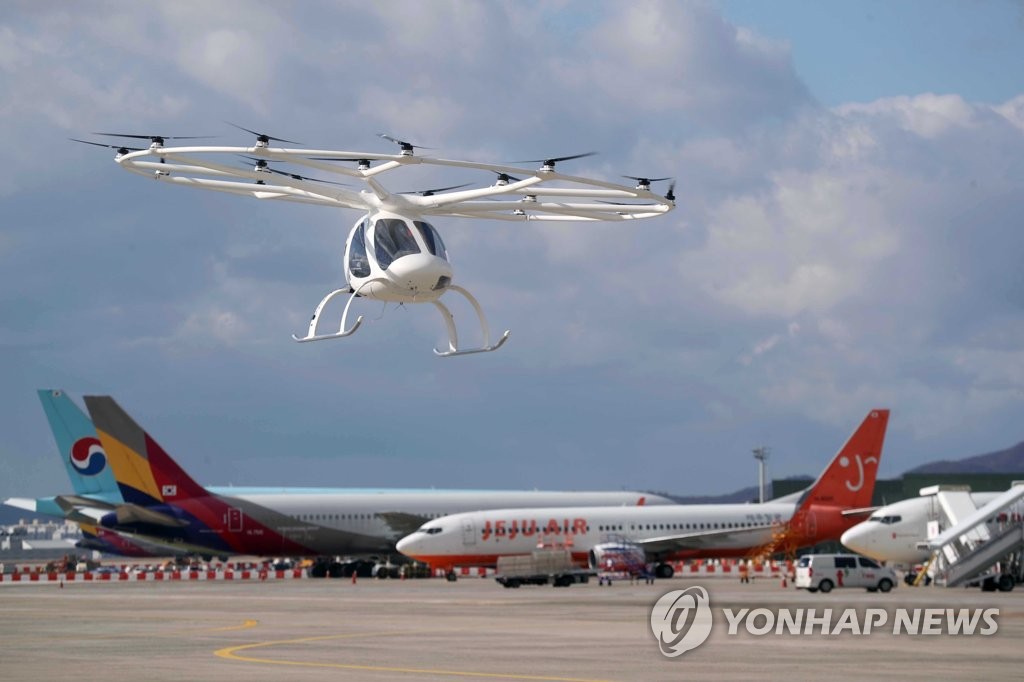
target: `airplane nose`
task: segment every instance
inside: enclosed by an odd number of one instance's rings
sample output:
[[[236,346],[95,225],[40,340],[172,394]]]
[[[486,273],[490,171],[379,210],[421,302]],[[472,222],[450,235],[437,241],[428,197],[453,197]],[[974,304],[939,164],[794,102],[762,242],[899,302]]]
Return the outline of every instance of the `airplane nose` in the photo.
[[[396,546],[397,550],[403,554],[415,558],[416,550],[419,545],[418,539],[415,533],[399,540]]]
[[[422,292],[443,290],[451,283],[452,269],[447,261],[439,257],[427,254],[420,253],[403,256],[394,261],[387,269],[390,278],[403,287]]]
[[[870,541],[871,529],[863,527],[861,523],[844,532],[840,539],[842,545],[855,552],[863,554],[867,553],[872,543]]]

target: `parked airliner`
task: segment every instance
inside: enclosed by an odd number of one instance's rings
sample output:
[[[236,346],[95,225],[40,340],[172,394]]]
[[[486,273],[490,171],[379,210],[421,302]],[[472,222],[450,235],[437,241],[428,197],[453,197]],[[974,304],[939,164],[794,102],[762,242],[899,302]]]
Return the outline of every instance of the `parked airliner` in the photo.
[[[657,563],[656,576],[671,577],[673,569],[666,561],[694,557],[747,556],[760,549],[809,546],[838,536],[869,510],[890,411],[877,408],[871,411],[813,485],[800,495],[761,504],[674,505],[654,508],[622,507],[550,509],[505,509],[456,514],[431,521],[398,543],[398,550],[410,557],[450,572],[454,566],[495,566],[499,556],[527,554],[543,543],[568,547],[578,563],[600,567],[639,554]]]
[[[929,560],[930,552],[926,549],[919,549],[917,545],[928,540],[928,522],[939,517],[938,503],[935,494],[903,500],[878,508],[865,520],[844,532],[841,537],[842,544],[849,549],[879,561],[910,565],[921,563]],[[969,494],[975,505],[979,508],[999,496],[1001,492],[977,492]]]
[[[134,533],[165,542],[203,548],[214,555],[247,554],[266,556],[326,556],[380,554],[394,551],[395,541],[432,518],[455,512],[500,507],[670,504],[670,499],[649,493],[623,491],[597,492],[395,489],[370,490],[222,488],[215,492],[199,485],[109,396],[85,396],[85,402],[124,501],[110,510],[93,510],[101,527],[123,533]]]

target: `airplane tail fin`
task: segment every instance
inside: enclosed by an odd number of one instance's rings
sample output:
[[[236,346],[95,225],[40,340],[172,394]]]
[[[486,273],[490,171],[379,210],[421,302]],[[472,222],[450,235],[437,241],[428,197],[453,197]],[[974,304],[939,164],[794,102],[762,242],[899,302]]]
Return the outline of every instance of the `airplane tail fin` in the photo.
[[[148,506],[208,496],[207,491],[197,483],[175,462],[147,432],[143,429],[109,396],[85,396],[85,401],[98,435],[109,458],[112,470],[126,502]]]
[[[827,507],[848,509],[868,507],[871,503],[882,451],[889,415],[889,409],[875,409],[870,411],[861,424],[810,488],[806,490],[798,505],[798,510],[805,510],[814,507]]]
[[[61,389],[42,389],[37,391],[63,462],[76,495],[98,497],[112,502],[121,501],[118,485],[106,454],[91,421],[86,415]]]

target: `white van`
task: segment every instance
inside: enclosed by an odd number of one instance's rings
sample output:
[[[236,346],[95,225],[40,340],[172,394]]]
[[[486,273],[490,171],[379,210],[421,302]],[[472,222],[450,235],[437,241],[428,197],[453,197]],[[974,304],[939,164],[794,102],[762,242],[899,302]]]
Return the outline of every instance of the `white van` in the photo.
[[[884,593],[889,592],[896,584],[896,575],[892,569],[882,566],[872,559],[852,554],[817,554],[800,557],[796,570],[795,587],[813,592],[821,591],[826,594],[836,587],[857,588],[864,588],[871,592],[880,591]]]

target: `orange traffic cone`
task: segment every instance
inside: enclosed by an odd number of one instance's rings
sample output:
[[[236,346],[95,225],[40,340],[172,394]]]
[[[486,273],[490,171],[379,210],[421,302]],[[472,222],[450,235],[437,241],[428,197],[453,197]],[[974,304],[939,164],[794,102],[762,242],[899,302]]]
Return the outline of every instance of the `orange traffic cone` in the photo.
[[[781,587],[783,588],[787,588],[788,584],[787,582],[787,578],[786,574],[783,574],[781,583]]]
[[[353,570],[352,577],[352,583],[355,584],[357,583],[357,573],[354,571]]]

